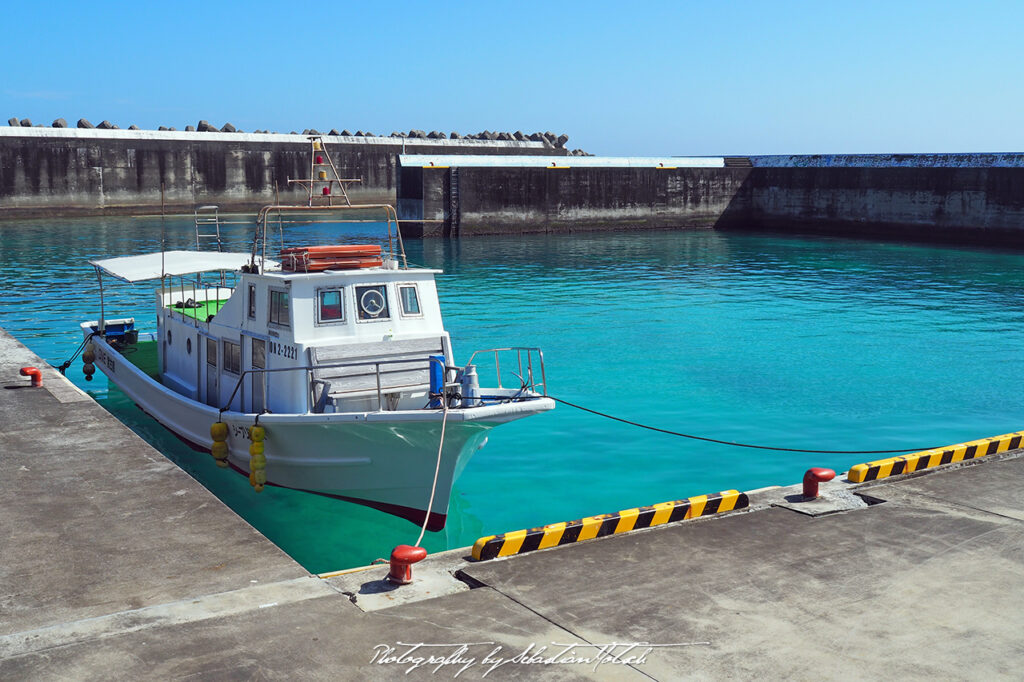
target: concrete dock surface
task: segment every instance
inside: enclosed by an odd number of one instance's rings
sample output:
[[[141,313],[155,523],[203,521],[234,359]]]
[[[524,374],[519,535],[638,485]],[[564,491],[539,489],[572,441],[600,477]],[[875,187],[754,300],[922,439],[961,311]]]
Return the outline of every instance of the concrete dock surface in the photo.
[[[385,566],[322,579],[309,573],[9,335],[0,333],[0,680],[184,679],[325,680],[490,679],[600,680],[933,678],[1020,679],[1024,661],[1024,454],[1019,451],[854,488],[868,498],[868,507],[816,516],[780,506],[793,488],[770,489],[752,496],[751,509],[488,562],[471,562],[463,550],[432,556],[414,568],[415,584],[395,589],[384,584]],[[30,364],[43,370],[44,387],[30,388],[17,369]]]

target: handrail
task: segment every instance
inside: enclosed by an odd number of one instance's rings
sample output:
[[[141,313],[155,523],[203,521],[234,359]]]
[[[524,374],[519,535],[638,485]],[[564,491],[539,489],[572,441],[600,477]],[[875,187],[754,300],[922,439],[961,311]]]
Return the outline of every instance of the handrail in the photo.
[[[380,369],[381,365],[420,363],[424,362],[440,364],[445,369],[450,369],[440,360],[429,356],[424,358],[389,360],[379,360],[350,363],[336,363],[275,368],[255,368],[242,370],[235,387],[225,404],[218,410],[222,414],[229,409],[246,377],[253,374],[262,374],[278,372],[299,371],[313,371],[323,369],[375,366],[375,371],[377,383],[378,405],[378,411],[382,411],[383,399],[382,386],[380,382]],[[445,383],[445,388],[457,385]],[[313,379],[311,384],[321,380]]]
[[[393,260],[401,259],[401,266],[404,270],[409,268],[400,229],[396,209],[389,204],[361,204],[330,206],[314,206],[271,204],[262,207],[257,214],[256,226],[251,253],[252,258],[251,266],[256,267],[257,246],[262,244],[261,256],[263,261],[258,267],[262,268],[266,260],[267,232],[269,214],[275,211],[322,212],[379,209],[384,209],[388,232],[388,255]],[[392,236],[392,221],[394,225],[395,234]],[[335,221],[339,222],[365,222],[363,221]],[[398,249],[397,255],[395,248],[396,242]]]
[[[546,374],[543,353],[539,347],[511,347],[477,350],[470,357],[466,365],[471,365],[478,354],[493,353],[498,384],[498,388],[502,389],[499,352],[515,352],[519,371],[517,375],[523,384],[521,388],[536,392],[538,385],[542,390],[542,395],[547,396]],[[535,379],[533,365],[533,355],[536,351],[539,360],[541,377],[539,384]],[[527,354],[526,376],[524,376],[523,359],[523,351]]]
[[[375,360],[356,362],[334,363],[275,368],[255,368],[242,370],[231,394],[219,411],[222,414],[229,409],[242,386],[246,377],[251,375],[295,371],[304,371],[311,372],[324,369],[351,368],[374,366],[377,387],[378,411],[383,411],[383,387],[381,383],[381,366],[427,362],[441,365],[444,371],[462,369],[457,367],[448,367],[443,361],[432,356],[421,358],[386,360]],[[543,354],[540,348],[532,347],[512,347],[476,351],[471,355],[469,363],[480,353],[495,353],[496,363],[499,351],[516,351],[519,358],[520,377],[524,382],[523,388],[535,393],[538,386],[543,389],[542,396],[547,396]],[[534,379],[532,367],[532,355],[534,351],[538,354],[541,369],[542,381],[538,384]],[[528,352],[528,382],[523,378],[522,351]],[[460,387],[460,383],[444,381],[444,389]],[[314,377],[310,381],[310,389],[315,384],[325,382]],[[500,371],[498,377],[498,389],[502,388]]]

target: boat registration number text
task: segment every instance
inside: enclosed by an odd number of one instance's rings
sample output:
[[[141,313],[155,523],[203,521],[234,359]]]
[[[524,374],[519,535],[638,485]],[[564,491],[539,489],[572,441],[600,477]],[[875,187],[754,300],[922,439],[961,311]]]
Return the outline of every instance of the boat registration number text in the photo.
[[[297,359],[297,347],[273,341],[267,341],[267,347],[269,352],[287,359]]]
[[[105,352],[102,348],[96,347],[96,362],[105,366],[112,372],[116,372],[116,361]]]

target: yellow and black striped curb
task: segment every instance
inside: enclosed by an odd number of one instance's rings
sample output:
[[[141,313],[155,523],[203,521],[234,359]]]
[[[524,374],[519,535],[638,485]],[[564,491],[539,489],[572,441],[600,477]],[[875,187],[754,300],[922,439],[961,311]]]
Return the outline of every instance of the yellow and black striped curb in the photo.
[[[848,479],[855,483],[875,480],[900,474],[911,473],[929,468],[1007,451],[1017,449],[1024,439],[1024,431],[950,446],[856,465],[849,470]]]
[[[733,489],[714,494],[700,496],[620,511],[616,513],[587,517],[579,520],[551,524],[536,528],[483,537],[477,540],[473,547],[472,555],[475,560],[485,560],[507,556],[579,542],[605,536],[748,507],[749,497]]]

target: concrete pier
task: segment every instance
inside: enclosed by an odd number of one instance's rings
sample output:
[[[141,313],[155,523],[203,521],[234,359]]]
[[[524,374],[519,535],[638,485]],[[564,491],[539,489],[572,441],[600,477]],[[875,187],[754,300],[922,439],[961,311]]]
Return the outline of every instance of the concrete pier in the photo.
[[[1024,609],[1024,454],[1019,450],[854,488],[838,480],[822,486],[826,494],[843,486],[861,496],[864,506],[822,515],[805,514],[793,500],[797,487],[751,492],[751,509],[475,564],[461,551],[435,555],[415,567],[413,586],[390,588],[380,566],[322,580],[309,574],[216,499],[6,333],[0,331],[0,678],[6,680],[67,679],[432,679],[511,679],[594,680],[931,678],[998,679],[1019,677]],[[43,369],[43,387],[33,389],[17,371],[28,364]]]

